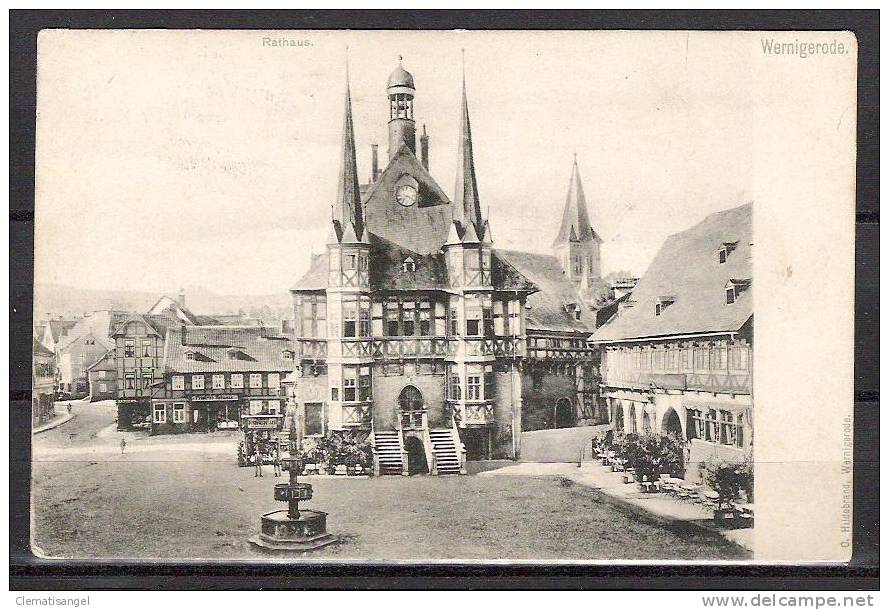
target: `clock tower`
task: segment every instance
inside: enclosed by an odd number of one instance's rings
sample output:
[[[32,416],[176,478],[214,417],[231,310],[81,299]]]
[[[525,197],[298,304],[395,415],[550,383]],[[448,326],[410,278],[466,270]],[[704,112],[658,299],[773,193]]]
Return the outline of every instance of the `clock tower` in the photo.
[[[407,144],[411,151],[416,154],[416,134],[414,116],[414,103],[415,89],[413,76],[403,68],[399,55],[399,64],[390,75],[387,84],[387,94],[389,102],[390,114],[388,126],[388,133],[389,137],[388,152],[390,160],[395,156],[402,143]]]

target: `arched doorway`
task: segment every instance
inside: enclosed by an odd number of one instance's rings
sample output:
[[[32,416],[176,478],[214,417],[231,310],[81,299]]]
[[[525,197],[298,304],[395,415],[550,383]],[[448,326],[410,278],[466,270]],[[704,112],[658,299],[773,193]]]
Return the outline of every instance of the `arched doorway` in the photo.
[[[405,436],[404,441],[405,452],[407,453],[408,469],[408,474],[427,474],[429,471],[426,457],[425,448],[421,439],[415,436],[416,432]]]
[[[623,433],[624,431],[624,422],[623,405],[618,399],[613,402],[614,415],[613,413],[613,428],[616,432]]]
[[[574,407],[570,399],[566,398],[562,398],[557,401],[555,407],[554,428],[564,428],[573,427],[576,423],[576,415]]]
[[[636,415],[636,411],[635,406],[632,402],[629,407],[628,416],[628,420],[627,433],[637,433]]]
[[[662,426],[662,430],[665,434],[672,435],[681,440],[683,440],[683,432],[680,418],[676,411],[671,407],[664,415]]]
[[[423,396],[419,389],[412,385],[406,385],[401,391],[399,397],[399,404],[402,429],[419,429],[425,427],[425,405]]]

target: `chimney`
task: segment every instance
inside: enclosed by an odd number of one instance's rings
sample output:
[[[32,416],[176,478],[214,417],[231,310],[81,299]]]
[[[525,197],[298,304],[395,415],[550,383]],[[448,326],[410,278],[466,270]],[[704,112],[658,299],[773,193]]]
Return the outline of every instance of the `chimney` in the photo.
[[[423,167],[428,171],[429,169],[429,138],[426,132],[425,124],[423,124],[422,131],[420,138],[420,160]]]
[[[185,292],[184,288],[180,288],[177,301],[179,306],[182,308],[185,308]]]
[[[378,144],[374,143],[375,144],[371,144],[372,153],[370,182],[372,183],[376,182],[380,174],[378,156]]]
[[[183,325],[180,325],[180,345],[184,346],[187,345],[187,328],[185,324],[181,324]]]

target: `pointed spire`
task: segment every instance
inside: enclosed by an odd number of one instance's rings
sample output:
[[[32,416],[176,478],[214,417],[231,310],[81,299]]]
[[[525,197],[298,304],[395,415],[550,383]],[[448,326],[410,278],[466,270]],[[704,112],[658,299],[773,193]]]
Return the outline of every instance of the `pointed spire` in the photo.
[[[340,232],[338,228],[338,221],[332,220],[330,223],[326,239],[326,243],[329,245],[334,245],[339,244],[340,240]]]
[[[482,243],[489,245],[493,243],[492,234],[491,236],[491,231],[488,219],[485,219],[482,231],[483,231],[481,238]]]
[[[359,239],[357,235],[357,232],[352,222],[345,222],[344,224],[342,236],[341,243],[348,243],[350,244],[359,243]]]
[[[597,237],[591,225],[583,188],[579,172],[576,153],[575,153],[566,201],[559,232],[555,240],[554,245],[562,244],[571,241],[578,241],[583,242],[596,240]]]
[[[461,115],[461,134],[458,149],[457,172],[454,201],[454,211],[455,219],[460,220],[464,226],[475,224],[477,228],[481,227],[481,214],[478,190],[473,158],[471,130],[466,91],[465,68],[464,64],[463,73]]]
[[[465,231],[463,235],[463,243],[478,243],[479,239],[474,223],[468,222],[465,227]]]
[[[447,246],[461,245],[462,241],[459,234],[458,221],[452,221],[447,238],[444,245]]]
[[[334,218],[340,221],[342,225],[354,224],[357,232],[363,232],[363,219],[357,170],[354,130],[352,116],[349,77],[348,52],[347,47],[345,102],[343,126],[342,153],[336,200],[334,210]]]

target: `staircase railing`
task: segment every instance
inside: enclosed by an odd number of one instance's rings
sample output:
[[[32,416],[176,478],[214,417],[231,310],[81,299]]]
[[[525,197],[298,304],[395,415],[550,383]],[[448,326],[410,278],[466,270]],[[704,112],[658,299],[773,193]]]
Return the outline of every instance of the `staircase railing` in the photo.
[[[466,462],[466,449],[459,435],[459,431],[454,418],[451,418],[451,433],[455,448],[456,448],[459,461],[460,474],[467,475]]]
[[[430,474],[434,475],[438,475],[437,460],[429,429],[430,428],[426,427],[421,430],[421,432],[424,448],[427,458],[427,466],[428,464]]]

